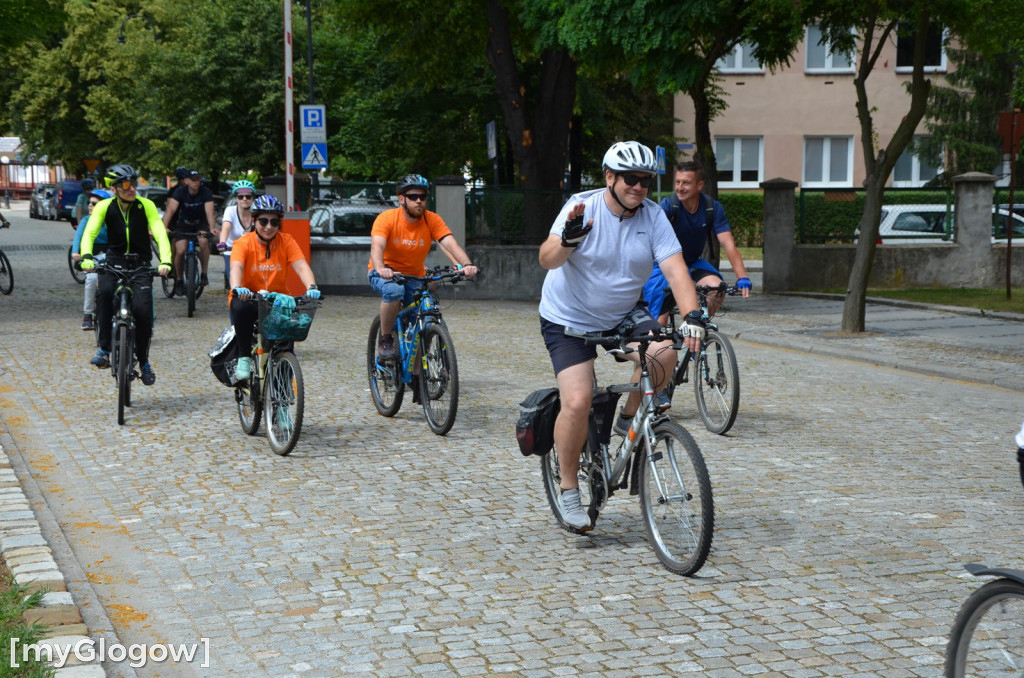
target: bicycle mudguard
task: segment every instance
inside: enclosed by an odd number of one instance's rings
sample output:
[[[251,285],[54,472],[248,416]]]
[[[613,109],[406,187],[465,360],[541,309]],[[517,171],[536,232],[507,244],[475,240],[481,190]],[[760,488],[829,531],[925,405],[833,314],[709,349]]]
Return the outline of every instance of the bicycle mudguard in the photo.
[[[1010,568],[998,568],[1000,567],[990,568],[984,564],[974,563],[964,564],[965,569],[972,575],[977,577],[988,576],[1003,577],[1024,584],[1024,571]]]

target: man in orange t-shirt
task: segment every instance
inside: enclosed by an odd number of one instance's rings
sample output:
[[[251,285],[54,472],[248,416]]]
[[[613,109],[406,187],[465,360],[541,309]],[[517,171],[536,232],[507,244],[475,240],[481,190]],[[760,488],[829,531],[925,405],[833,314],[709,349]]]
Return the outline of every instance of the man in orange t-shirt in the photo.
[[[270,194],[257,198],[251,209],[253,217],[253,230],[233,242],[230,263],[230,283],[229,306],[236,339],[244,355],[252,346],[254,325],[258,317],[258,306],[252,294],[261,291],[288,293],[286,281],[290,268],[307,287],[306,296],[312,299],[320,298],[314,275],[299,246],[289,234],[279,232],[284,209],[280,202]],[[251,377],[251,359],[245,355],[238,359],[235,376],[239,381]]]
[[[378,214],[371,231],[371,254],[368,266],[368,279],[371,286],[382,298],[380,309],[381,337],[378,343],[378,354],[383,358],[393,358],[396,354],[393,337],[388,330],[392,327],[401,308],[410,303],[418,286],[411,283],[400,285],[392,280],[395,272],[419,277],[425,274],[424,263],[434,240],[452,261],[469,278],[476,276],[477,270],[440,216],[426,209],[429,183],[422,175],[411,174],[402,178],[396,189],[400,207]]]

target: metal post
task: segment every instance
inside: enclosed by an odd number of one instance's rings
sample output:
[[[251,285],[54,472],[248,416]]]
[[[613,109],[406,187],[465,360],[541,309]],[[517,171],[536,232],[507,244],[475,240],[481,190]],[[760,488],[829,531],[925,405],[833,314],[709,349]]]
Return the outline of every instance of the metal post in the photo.
[[[1015,109],[1012,114],[1011,131],[1010,175],[1009,204],[1007,220],[1006,276],[1006,299],[1010,300],[1012,296],[1012,241],[1014,222],[1014,205],[1015,173],[1020,143],[1018,128],[1019,109]]]
[[[283,4],[284,24],[284,94],[286,175],[285,176],[285,208],[290,211],[295,209],[295,197],[294,177],[295,173],[294,158],[294,131],[292,45],[292,23],[291,0],[284,0]]]
[[[311,105],[315,103],[314,94],[313,59],[312,26],[311,28],[311,0],[306,0],[305,5],[307,28],[307,54],[309,93],[307,102]],[[308,202],[307,209],[319,198],[319,170],[315,169],[310,169],[310,197]]]

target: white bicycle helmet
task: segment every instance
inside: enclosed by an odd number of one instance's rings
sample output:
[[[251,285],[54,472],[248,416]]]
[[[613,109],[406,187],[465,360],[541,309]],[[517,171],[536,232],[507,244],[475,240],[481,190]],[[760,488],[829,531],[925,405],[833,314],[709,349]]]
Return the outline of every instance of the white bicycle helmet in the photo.
[[[647,146],[635,141],[626,141],[613,144],[606,153],[603,160],[603,167],[616,173],[627,172],[639,172],[654,175],[658,170],[657,160],[652,152]]]

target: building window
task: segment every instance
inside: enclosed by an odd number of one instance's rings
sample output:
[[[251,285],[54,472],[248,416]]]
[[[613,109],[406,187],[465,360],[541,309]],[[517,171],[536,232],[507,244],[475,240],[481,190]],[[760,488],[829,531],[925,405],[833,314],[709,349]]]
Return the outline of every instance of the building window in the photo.
[[[925,72],[945,72],[947,68],[946,54],[944,47],[944,32],[942,28],[933,24],[929,26],[926,42]],[[913,28],[910,24],[900,24],[898,28],[896,62],[896,73],[908,73],[913,71],[913,58],[915,43]]]
[[[715,149],[718,185],[723,188],[738,188],[757,187],[762,180],[763,170],[763,159],[762,155],[763,137],[716,137]]]
[[[854,73],[854,67],[850,58],[842,53],[833,51],[832,46],[823,34],[819,26],[811,25],[806,28],[805,73]]]
[[[764,72],[763,65],[753,57],[753,45],[748,43],[741,43],[736,45],[730,53],[718,60],[717,65],[718,70],[723,73],[760,73]]]
[[[803,186],[810,188],[829,187],[848,187],[852,185],[853,156],[853,137],[804,137],[804,159]]]
[[[892,187],[920,187],[936,177],[941,170],[941,158],[923,158],[911,151],[912,145],[902,153],[894,166],[892,180]],[[915,137],[916,141],[921,137]]]

